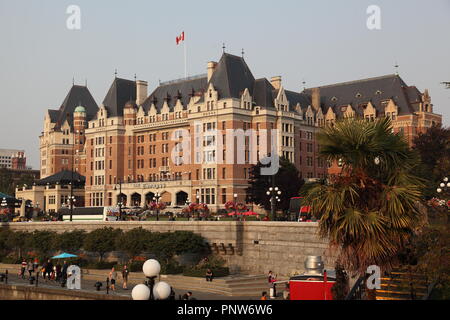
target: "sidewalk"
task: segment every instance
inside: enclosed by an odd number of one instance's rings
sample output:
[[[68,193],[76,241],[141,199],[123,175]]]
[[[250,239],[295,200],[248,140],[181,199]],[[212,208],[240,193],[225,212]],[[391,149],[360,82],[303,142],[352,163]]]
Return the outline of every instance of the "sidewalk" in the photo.
[[[233,297],[216,294],[190,290],[177,289],[176,284],[169,283],[174,288],[176,300],[181,296],[188,291],[192,291],[194,299],[201,300],[258,300],[260,297],[239,297],[233,296]],[[82,279],[81,286],[81,291],[100,294],[106,294],[106,281],[101,281],[103,285],[98,292],[94,286],[94,284],[98,281]],[[116,291],[109,290],[109,294],[124,297],[124,300],[131,298],[131,292],[134,284],[129,285],[127,290],[122,289],[122,283],[119,279],[116,283]],[[45,281],[40,276],[38,284],[38,287],[51,288],[53,289],[68,290],[67,288],[63,288],[60,283],[50,280]],[[27,277],[24,279],[18,278],[16,274],[9,274],[8,279],[8,284],[28,286],[35,286],[36,282],[34,285],[30,285]],[[142,282],[144,282],[144,278]]]

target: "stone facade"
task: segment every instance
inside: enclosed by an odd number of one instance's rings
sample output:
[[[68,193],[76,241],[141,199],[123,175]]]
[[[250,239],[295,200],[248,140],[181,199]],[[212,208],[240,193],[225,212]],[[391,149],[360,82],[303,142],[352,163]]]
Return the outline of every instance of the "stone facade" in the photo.
[[[318,223],[278,222],[137,222],[119,222],[109,223],[93,222],[56,222],[48,223],[42,222],[2,224],[12,229],[31,232],[35,230],[52,230],[58,232],[70,231],[76,229],[90,231],[107,226],[127,230],[139,227],[155,232],[191,231],[204,237],[210,245],[213,253],[220,255],[225,259],[232,272],[255,274],[266,273],[271,270],[281,276],[287,276],[304,272],[304,261],[308,255],[321,255],[325,262],[325,268],[333,269],[336,253],[329,250],[327,241],[317,235]]]

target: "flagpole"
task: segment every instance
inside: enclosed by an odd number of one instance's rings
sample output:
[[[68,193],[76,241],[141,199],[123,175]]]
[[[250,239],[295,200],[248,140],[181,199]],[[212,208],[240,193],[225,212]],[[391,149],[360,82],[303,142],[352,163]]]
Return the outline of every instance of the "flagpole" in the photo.
[[[185,78],[187,78],[187,57],[186,44],[186,40],[182,41],[184,42],[184,58],[185,74]]]

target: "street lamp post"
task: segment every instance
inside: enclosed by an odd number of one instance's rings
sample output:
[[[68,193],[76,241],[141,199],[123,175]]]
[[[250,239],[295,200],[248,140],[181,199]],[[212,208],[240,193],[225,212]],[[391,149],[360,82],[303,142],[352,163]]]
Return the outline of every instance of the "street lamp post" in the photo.
[[[156,202],[156,220],[159,221],[159,199],[161,198],[161,194],[160,196],[159,192],[156,192],[156,193],[153,198]]]
[[[271,220],[273,221],[275,217],[275,208],[276,202],[281,202],[281,199],[278,197],[280,196],[282,192],[280,191],[278,187],[270,187],[266,193],[269,196],[271,196],[270,200],[271,208]]]
[[[74,199],[73,192],[73,167],[72,170],[72,179],[70,183],[69,183],[71,187],[70,190],[69,202],[70,206],[70,220],[72,223],[73,217],[73,197]]]
[[[122,190],[121,191],[122,182],[120,178],[119,180],[119,196],[120,198],[118,203],[119,209],[119,221],[123,220],[122,219],[122,207],[123,203]],[[115,191],[117,191],[117,183],[114,188]]]
[[[439,193],[441,193],[446,190],[448,189],[446,188],[450,188],[450,184],[449,179],[448,177],[445,177],[441,183],[439,185],[436,191]]]
[[[160,263],[156,260],[150,259],[144,263],[143,267],[143,271],[147,279],[144,284],[139,284],[134,287],[132,291],[132,296],[133,300],[163,300],[167,299],[170,295],[172,290],[170,285],[165,282],[160,281],[157,283],[155,281],[159,274],[161,269]]]
[[[236,219],[237,217],[237,198],[238,196],[235,192],[233,195],[234,202],[235,214]]]

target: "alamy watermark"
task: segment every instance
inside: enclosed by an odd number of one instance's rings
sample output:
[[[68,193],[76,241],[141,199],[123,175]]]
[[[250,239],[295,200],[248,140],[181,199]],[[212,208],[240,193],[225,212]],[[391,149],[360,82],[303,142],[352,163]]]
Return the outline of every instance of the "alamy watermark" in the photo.
[[[240,129],[236,129],[216,130],[215,125],[211,126],[205,130],[203,126],[213,124],[211,123],[194,122],[194,135],[192,135],[187,129],[181,129],[173,131],[171,136],[171,140],[177,142],[171,152],[171,160],[175,165],[198,164],[251,164],[255,165],[259,161],[263,166],[261,169],[261,175],[273,175],[277,173],[279,169],[278,142],[279,133],[277,129],[268,130],[264,129],[255,130],[251,129],[246,130]],[[270,151],[269,148],[269,139],[270,141]]]
[[[368,5],[366,12],[369,16],[366,21],[366,25],[369,30],[381,30],[381,8],[377,5],[370,5],[369,7]]]
[[[66,27],[70,30],[80,30],[81,28],[81,10],[79,6],[77,5],[71,5],[67,7],[66,12],[69,16],[66,21]]]

